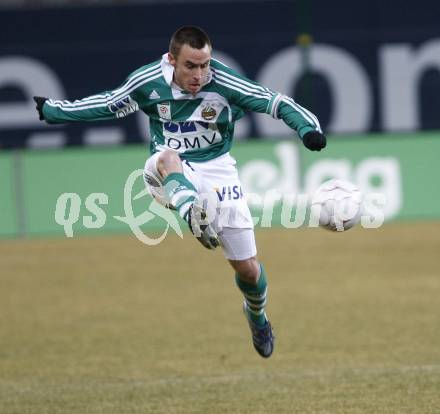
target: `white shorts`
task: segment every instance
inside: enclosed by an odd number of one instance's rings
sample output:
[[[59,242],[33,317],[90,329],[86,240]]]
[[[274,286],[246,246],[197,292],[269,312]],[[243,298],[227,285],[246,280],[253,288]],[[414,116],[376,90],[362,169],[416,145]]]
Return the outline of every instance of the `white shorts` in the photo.
[[[183,172],[185,176],[195,187],[203,204],[207,210],[209,219],[220,238],[225,256],[231,260],[243,260],[255,256],[257,252],[253,228],[253,220],[243,193],[236,166],[236,160],[228,153],[215,159],[204,162],[194,162],[182,161]],[[158,202],[165,204],[165,195],[161,186],[160,175],[157,170],[157,160],[161,153],[157,153],[147,159],[144,170],[144,180],[149,191]]]

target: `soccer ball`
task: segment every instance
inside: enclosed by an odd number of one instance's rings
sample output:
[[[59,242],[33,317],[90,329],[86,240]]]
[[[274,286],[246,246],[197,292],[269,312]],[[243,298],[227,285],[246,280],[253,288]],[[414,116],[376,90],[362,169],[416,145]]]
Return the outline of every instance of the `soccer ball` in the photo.
[[[311,217],[317,221],[321,227],[334,231],[344,231],[350,229],[360,221],[361,213],[361,193],[358,187],[348,181],[336,179],[332,179],[323,183],[317,190],[313,196],[311,208]]]

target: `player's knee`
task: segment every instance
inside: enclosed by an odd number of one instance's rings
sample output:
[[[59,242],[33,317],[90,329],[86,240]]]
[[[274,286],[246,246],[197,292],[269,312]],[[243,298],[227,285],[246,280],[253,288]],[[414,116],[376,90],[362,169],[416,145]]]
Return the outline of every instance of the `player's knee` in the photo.
[[[177,152],[170,150],[166,150],[160,154],[157,160],[156,166],[159,173],[161,174],[162,178],[164,178],[171,173],[176,172],[183,172],[180,158]]]
[[[235,262],[233,266],[237,273],[240,279],[248,283],[253,284],[257,284],[260,274],[260,266],[256,258],[257,257],[253,257],[248,259]]]

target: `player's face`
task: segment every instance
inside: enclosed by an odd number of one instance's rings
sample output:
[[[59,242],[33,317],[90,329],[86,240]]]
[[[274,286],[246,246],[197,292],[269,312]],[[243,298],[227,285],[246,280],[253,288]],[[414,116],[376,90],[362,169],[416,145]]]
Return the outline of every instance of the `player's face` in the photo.
[[[201,49],[195,49],[186,44],[184,44],[181,48],[178,56],[176,57],[169,53],[169,61],[174,67],[174,81],[178,86],[194,95],[200,90],[208,74],[209,68],[209,64],[211,57],[211,48],[207,45]]]

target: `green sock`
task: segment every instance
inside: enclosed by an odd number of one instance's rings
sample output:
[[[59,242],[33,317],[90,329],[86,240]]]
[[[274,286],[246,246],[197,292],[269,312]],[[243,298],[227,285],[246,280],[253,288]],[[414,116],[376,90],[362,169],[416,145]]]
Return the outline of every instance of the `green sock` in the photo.
[[[167,176],[163,182],[163,184],[167,197],[168,203],[176,209],[179,214],[184,220],[188,221],[188,213],[190,208],[197,196],[197,191],[192,183],[181,173],[172,173]]]
[[[246,302],[249,316],[253,322],[261,326],[265,324],[267,320],[265,310],[267,291],[267,286],[266,275],[263,267],[260,263],[260,276],[256,285],[244,281],[240,279],[238,274],[235,275],[236,284],[243,294]]]

